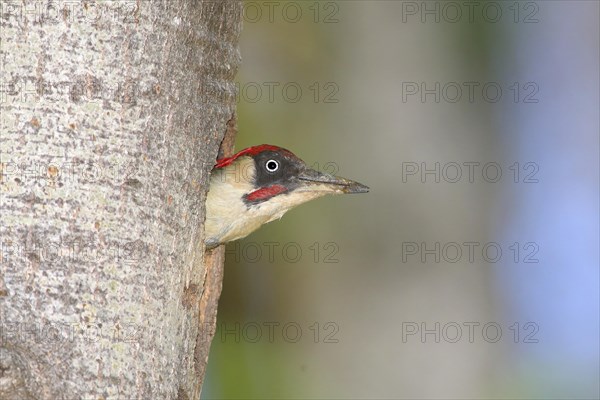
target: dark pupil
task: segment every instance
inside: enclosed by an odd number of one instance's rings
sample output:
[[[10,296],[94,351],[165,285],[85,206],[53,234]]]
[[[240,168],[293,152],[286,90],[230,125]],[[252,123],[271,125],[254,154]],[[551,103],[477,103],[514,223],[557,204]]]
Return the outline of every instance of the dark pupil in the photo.
[[[269,161],[267,164],[267,169],[271,171],[276,169],[277,167],[277,166],[276,162],[272,161]]]

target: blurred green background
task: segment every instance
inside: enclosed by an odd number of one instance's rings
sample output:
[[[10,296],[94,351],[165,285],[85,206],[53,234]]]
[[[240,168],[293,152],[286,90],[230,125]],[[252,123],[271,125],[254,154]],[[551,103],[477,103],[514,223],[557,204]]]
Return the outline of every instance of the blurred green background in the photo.
[[[265,142],[290,149],[310,165],[370,185],[370,194],[324,198],[304,205],[242,240],[228,245],[217,333],[212,346],[202,398],[598,398],[599,282],[598,236],[599,58],[598,2],[403,2],[399,1],[293,2],[245,2],[241,47],[243,62],[238,77],[239,86],[237,150]]]

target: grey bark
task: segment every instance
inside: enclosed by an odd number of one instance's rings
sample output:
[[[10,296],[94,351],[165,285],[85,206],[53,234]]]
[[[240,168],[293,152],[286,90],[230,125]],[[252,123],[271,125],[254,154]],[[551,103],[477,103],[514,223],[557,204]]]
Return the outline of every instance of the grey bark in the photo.
[[[205,258],[203,240],[204,203],[210,171],[227,128],[234,122],[235,90],[233,79],[240,61],[237,44],[241,26],[240,2],[149,1],[83,2],[1,1],[0,70],[1,133],[0,208],[0,399],[191,399],[199,396],[214,324],[222,276],[222,250],[218,249]]]

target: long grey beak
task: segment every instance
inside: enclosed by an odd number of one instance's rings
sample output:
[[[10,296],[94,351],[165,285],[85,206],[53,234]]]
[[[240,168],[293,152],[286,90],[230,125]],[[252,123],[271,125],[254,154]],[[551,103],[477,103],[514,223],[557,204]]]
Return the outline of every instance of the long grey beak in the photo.
[[[357,182],[343,178],[320,172],[312,169],[307,168],[299,173],[298,179],[304,183],[310,185],[312,184],[320,186],[324,186],[333,191],[340,192],[348,194],[353,193],[364,193],[369,192],[369,187]]]

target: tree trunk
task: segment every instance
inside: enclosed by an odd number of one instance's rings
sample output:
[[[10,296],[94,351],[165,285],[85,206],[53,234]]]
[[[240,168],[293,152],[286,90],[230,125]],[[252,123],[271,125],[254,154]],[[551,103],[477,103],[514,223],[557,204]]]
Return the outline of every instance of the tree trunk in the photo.
[[[204,258],[204,203],[210,172],[225,132],[233,133],[235,98],[234,76],[240,61],[237,43],[241,27],[241,4],[237,2],[197,2],[184,0],[51,2],[35,0],[1,1],[0,80],[1,126],[0,163],[0,399],[197,399],[199,395],[214,325],[222,274],[222,250],[217,249]]]

